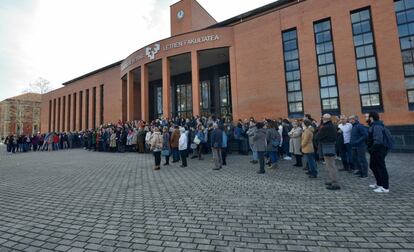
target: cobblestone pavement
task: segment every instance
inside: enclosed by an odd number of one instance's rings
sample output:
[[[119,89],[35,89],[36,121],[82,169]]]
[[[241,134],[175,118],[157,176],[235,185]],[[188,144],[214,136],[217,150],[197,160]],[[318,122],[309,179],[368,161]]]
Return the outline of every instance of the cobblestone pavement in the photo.
[[[0,251],[224,251],[414,251],[414,156],[406,154],[391,154],[387,160],[389,166],[391,190],[390,194],[375,194],[367,186],[374,181],[372,175],[367,179],[361,179],[347,173],[340,172],[342,190],[333,192],[325,189],[324,180],[326,173],[323,166],[319,167],[321,173],[318,179],[312,180],[306,177],[302,169],[292,167],[292,161],[282,161],[279,169],[262,175],[256,174],[257,166],[251,165],[247,156],[229,155],[228,166],[219,171],[212,171],[211,156],[206,156],[204,161],[190,160],[187,169],[174,164],[159,171],[152,171],[153,159],[151,155],[94,153],[80,150],[5,155],[3,146],[0,163]]]

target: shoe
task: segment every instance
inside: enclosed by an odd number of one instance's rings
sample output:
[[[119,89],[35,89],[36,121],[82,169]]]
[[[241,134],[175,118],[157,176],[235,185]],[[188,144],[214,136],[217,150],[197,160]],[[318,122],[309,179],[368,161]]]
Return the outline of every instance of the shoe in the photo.
[[[369,187],[374,189],[378,188],[377,184],[373,184],[369,185]]]
[[[158,166],[154,167],[154,170],[160,170],[160,168],[161,167]]]
[[[330,186],[333,184],[330,182],[325,182],[325,185]]]
[[[315,175],[309,175],[309,178],[317,178],[317,176]]]
[[[264,174],[266,172],[264,171],[257,171],[257,174]]]
[[[379,187],[378,188],[373,190],[374,192],[381,193],[388,193],[389,191],[389,189],[386,189],[381,186]]]
[[[288,156],[284,157],[284,160],[292,160],[292,158]]]
[[[341,189],[340,186],[336,185],[330,185],[326,187],[326,189],[331,190],[340,190]]]
[[[297,167],[301,167],[303,166],[299,164],[295,164],[292,166]]]

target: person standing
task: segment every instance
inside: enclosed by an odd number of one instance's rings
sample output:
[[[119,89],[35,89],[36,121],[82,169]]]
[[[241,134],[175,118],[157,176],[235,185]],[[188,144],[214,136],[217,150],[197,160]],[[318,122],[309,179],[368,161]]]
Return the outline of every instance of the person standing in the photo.
[[[265,156],[267,144],[266,143],[266,130],[262,127],[264,127],[264,123],[260,122],[256,124],[257,129],[254,136],[252,140],[255,147],[257,151],[259,162],[259,171],[256,172],[259,174],[264,174],[265,172],[264,166],[265,166]]]
[[[175,163],[180,161],[179,145],[180,131],[178,126],[174,126],[174,128],[172,132],[170,140],[170,144],[172,152],[172,156],[173,160],[172,163]]]
[[[150,144],[150,148],[153,153],[155,161],[155,165],[154,170],[160,170],[161,157],[161,153],[163,145],[163,140],[162,136],[158,127],[155,127],[154,130],[153,134],[152,134],[149,142]]]
[[[249,123],[249,128],[246,133],[248,136],[250,148],[252,151],[252,158],[251,163],[255,164],[258,163],[258,154],[256,149],[253,143],[253,138],[257,130],[256,124],[252,119]]]
[[[392,140],[388,130],[386,129],[377,112],[372,112],[365,116],[369,126],[367,144],[368,142],[368,151],[370,154],[370,163],[369,165],[374,175],[377,183],[369,186],[374,189],[374,192],[383,193],[389,193],[389,177],[386,166],[385,162],[385,158],[388,152],[392,147]]]
[[[312,123],[309,119],[305,119],[303,123],[303,128],[304,130],[301,139],[301,148],[308,166],[309,178],[317,178],[317,168],[315,160],[314,150],[313,137],[314,128],[312,127]]]
[[[228,149],[228,137],[227,133],[225,129],[222,129],[222,144],[221,153],[222,161],[222,165],[227,166],[226,157],[227,157]]]
[[[271,165],[269,169],[276,169],[277,167],[278,155],[277,155],[279,144],[280,146],[281,137],[277,129],[276,123],[273,121],[269,120],[266,125],[267,130],[266,131],[266,136],[267,146],[266,150],[269,156]]]
[[[163,164],[164,166],[169,165],[169,160],[171,153],[170,140],[170,136],[167,125],[163,129],[163,133],[162,138],[163,136],[163,141],[162,154],[164,155],[165,159],[165,163]]]
[[[368,175],[368,165],[367,161],[366,156],[367,149],[366,142],[368,136],[368,132],[365,126],[359,123],[358,116],[354,115],[349,117],[350,122],[353,126],[352,128],[350,142],[352,153],[351,152],[352,162],[356,170],[355,174],[365,179]]]
[[[342,134],[341,144],[339,147],[341,158],[343,165],[343,169],[339,170],[342,171],[346,171],[353,172],[352,156],[351,154],[352,150],[350,143],[352,127],[352,124],[348,122],[347,118],[345,115],[341,115],[340,118],[340,124],[338,125],[339,133]]]
[[[178,147],[182,162],[181,167],[187,167],[187,159],[188,151],[187,153],[188,143],[188,138],[187,133],[184,127],[179,128],[180,134],[178,146]]]
[[[316,136],[316,140],[321,144],[321,151],[325,161],[329,176],[329,180],[326,184],[328,190],[339,190],[340,188],[337,177],[337,168],[335,162],[336,148],[335,148],[337,136],[337,131],[331,120],[331,114],[324,114],[322,118],[322,125],[319,131]]]
[[[301,147],[301,141],[302,129],[299,125],[297,121],[294,121],[292,124],[293,128],[291,130],[288,134],[288,135],[290,139],[289,148],[289,152],[293,154],[295,157],[296,163],[292,166],[298,167],[302,167],[302,153],[300,149]]]
[[[222,152],[221,154],[223,135],[223,131],[218,127],[217,123],[214,123],[213,126],[213,130],[211,134],[211,144],[213,156],[213,161],[214,159],[215,167],[212,169],[215,170],[220,170],[222,167]]]

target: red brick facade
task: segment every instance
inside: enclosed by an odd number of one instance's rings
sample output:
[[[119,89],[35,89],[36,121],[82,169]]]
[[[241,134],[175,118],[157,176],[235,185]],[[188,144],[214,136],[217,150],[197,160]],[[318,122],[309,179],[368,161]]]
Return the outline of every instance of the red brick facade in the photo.
[[[42,95],[38,94],[29,93],[18,96],[10,98],[0,102],[0,138],[5,137],[10,134],[21,135],[21,134],[28,135],[36,134],[40,129],[41,96]]]
[[[351,13],[357,10],[370,9],[381,95],[381,116],[388,125],[408,125],[414,123],[414,112],[409,109],[399,38],[393,0],[351,0],[343,1],[321,0],[282,0],[217,24],[195,1],[183,0],[171,6],[171,18],[172,32],[175,36],[156,42],[136,51],[123,61],[69,82],[63,87],[44,95],[42,99],[42,132],[53,130],[80,130],[97,126],[102,122],[112,122],[120,120],[150,119],[149,104],[153,103],[149,84],[155,65],[159,68],[162,85],[163,116],[170,117],[174,110],[171,93],[176,92],[172,86],[172,72],[174,68],[174,58],[184,54],[191,61],[189,69],[192,85],[192,113],[199,116],[201,109],[200,81],[202,77],[199,69],[203,63],[202,52],[224,47],[228,55],[229,74],[231,81],[231,95],[232,115],[235,120],[254,116],[258,119],[273,117],[289,117],[282,33],[293,28],[297,29],[297,41],[299,52],[301,87],[303,98],[303,113],[309,113],[317,118],[322,112],[314,24],[321,20],[330,20],[335,59],[337,86],[341,113],[346,115],[355,114],[362,116],[361,101],[351,19]],[[204,18],[205,22],[204,28],[199,24]]]

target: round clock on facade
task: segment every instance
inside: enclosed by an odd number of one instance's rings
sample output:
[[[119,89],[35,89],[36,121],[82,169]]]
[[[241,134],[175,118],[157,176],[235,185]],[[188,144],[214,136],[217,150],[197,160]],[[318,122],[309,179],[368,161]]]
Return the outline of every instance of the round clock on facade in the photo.
[[[181,20],[184,16],[184,12],[185,11],[181,10],[177,12],[177,19]]]

